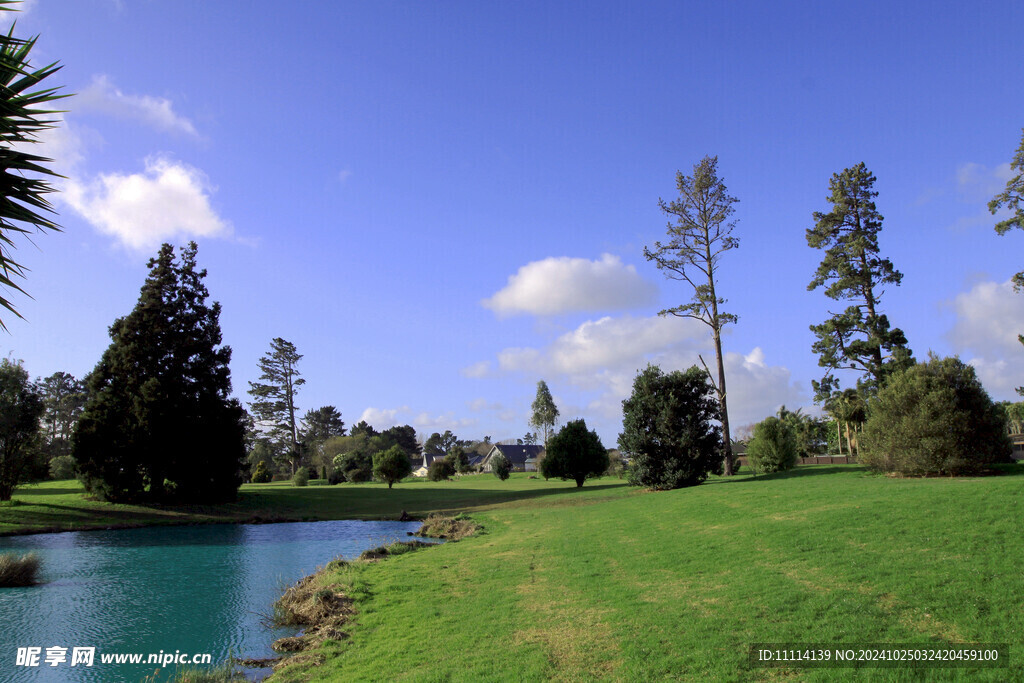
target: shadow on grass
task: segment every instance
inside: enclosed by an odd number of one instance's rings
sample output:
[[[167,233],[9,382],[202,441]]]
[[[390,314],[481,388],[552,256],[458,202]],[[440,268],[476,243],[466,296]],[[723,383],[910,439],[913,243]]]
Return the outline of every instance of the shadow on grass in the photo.
[[[571,482],[553,484],[550,488],[511,489],[495,488],[422,488],[412,485],[396,484],[392,490],[380,487],[370,488],[359,485],[339,484],[335,486],[299,489],[282,488],[240,492],[237,506],[249,510],[268,507],[280,510],[301,511],[320,516],[327,515],[339,519],[338,514],[348,512],[354,515],[371,515],[379,518],[396,516],[403,510],[416,514],[432,511],[451,511],[561,495],[566,496],[598,491],[612,491],[630,487],[625,481],[590,483],[579,489]]]
[[[754,475],[749,468],[745,468],[733,477],[718,477],[705,483],[712,484],[736,484],[783,479],[791,479],[811,476],[832,475],[846,473],[852,473],[869,474],[863,466],[857,465],[799,465],[793,469],[787,471],[768,474],[760,474]]]
[[[78,487],[61,488],[41,487],[31,484],[19,485],[15,492],[16,494],[36,496],[53,495],[65,495],[82,493],[82,489]]]

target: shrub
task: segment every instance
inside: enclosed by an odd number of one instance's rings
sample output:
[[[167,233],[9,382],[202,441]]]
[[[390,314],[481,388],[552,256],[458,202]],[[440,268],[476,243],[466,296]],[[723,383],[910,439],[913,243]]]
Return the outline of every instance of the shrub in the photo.
[[[465,450],[460,446],[456,445],[450,450],[446,460],[450,461],[456,473],[460,474],[464,474],[470,471],[469,461]]]
[[[52,479],[57,480],[75,479],[75,460],[73,456],[67,455],[62,456],[56,456],[50,461],[49,468],[49,473]]]
[[[327,480],[328,480],[329,485],[336,485],[344,481],[346,481],[344,473],[340,469],[336,468],[332,468],[329,473]]]
[[[588,430],[583,419],[568,422],[557,434],[550,438],[545,458],[541,462],[541,474],[546,477],[558,477],[564,480],[574,480],[578,487],[582,487],[584,482],[588,478],[602,475],[610,467],[608,454],[595,431]]]
[[[770,473],[788,470],[795,466],[797,457],[797,440],[790,425],[776,417],[769,417],[755,426],[753,436],[747,447],[747,455],[754,470],[759,473]]]
[[[429,467],[427,476],[430,481],[435,481],[447,480],[456,473],[456,467],[447,458],[434,460]]]
[[[12,553],[0,554],[0,587],[9,587],[30,586],[37,583],[37,576],[40,565],[40,557],[34,553],[19,555]]]
[[[490,462],[492,471],[499,479],[503,481],[509,478],[512,468],[512,464],[507,457],[500,453],[496,453],[491,459]]]
[[[861,462],[872,470],[918,476],[933,474],[958,475],[977,473],[989,464],[1009,459],[1012,449],[1005,428],[1005,416],[981,386],[972,367],[955,358],[940,358],[932,356],[928,362],[915,365],[891,377],[869,406],[867,419],[861,437]]]
[[[272,475],[268,470],[265,461],[262,460],[257,463],[252,475],[251,479],[253,483],[267,483],[271,481]]]
[[[411,474],[412,467],[408,457],[403,449],[399,446],[395,445],[384,451],[377,452],[373,457],[373,478],[388,484],[388,489],[392,488],[394,483]]]
[[[308,485],[309,479],[309,473],[308,469],[304,467],[300,467],[292,477],[292,481],[295,486],[304,487]]]
[[[665,375],[658,366],[648,365],[635,379],[631,396],[623,402],[623,430],[618,439],[619,449],[631,459],[627,472],[629,483],[657,490],[673,489],[703,483],[710,473],[722,472],[722,440],[720,428],[716,423],[719,419],[719,405],[705,371],[693,365],[686,372],[674,371]]]

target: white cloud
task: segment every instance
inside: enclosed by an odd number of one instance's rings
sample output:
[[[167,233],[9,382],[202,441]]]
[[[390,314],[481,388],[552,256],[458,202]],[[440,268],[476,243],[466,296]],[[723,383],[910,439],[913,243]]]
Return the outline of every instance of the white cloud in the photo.
[[[447,429],[459,436],[463,436],[458,431],[468,428],[474,427],[479,421],[473,418],[458,418],[450,411],[436,416],[426,412],[421,412],[414,418],[412,423],[420,434],[425,438],[434,432],[444,433]]]
[[[481,378],[486,376],[489,374],[491,367],[491,363],[488,361],[480,361],[460,370],[460,374],[469,378]]]
[[[1009,217],[1010,212],[1005,209],[999,211],[994,216],[987,208],[988,202],[997,194],[1004,190],[1007,182],[1012,177],[1012,170],[1009,162],[990,168],[978,163],[968,162],[957,168],[957,198],[960,203],[976,207],[976,210],[968,215],[959,216],[948,228],[956,233],[979,227],[992,227],[999,221]]]
[[[1024,293],[1014,292],[1011,280],[1003,283],[987,282],[976,283],[968,292],[960,293],[952,303],[957,319],[947,337],[958,351],[969,350],[984,356],[997,357],[1009,354],[1024,353],[1024,349],[1018,339],[1018,335],[1024,332]]]
[[[636,363],[654,353],[662,352],[680,345],[695,348],[707,344],[707,328],[700,322],[691,319],[658,316],[637,318],[627,316],[618,318],[604,317],[596,321],[586,321],[574,330],[558,337],[547,349],[523,348],[512,348],[501,351],[498,356],[499,368],[505,371],[532,371],[547,374],[587,375],[612,367]]]
[[[170,99],[145,95],[136,95],[126,94],[112,84],[107,75],[95,75],[91,84],[81,91],[75,98],[75,108],[79,111],[97,111],[117,118],[135,120],[162,131],[197,136],[198,133],[191,121],[175,112]]]
[[[981,164],[969,162],[960,166],[957,170],[957,181],[960,198],[964,201],[972,203],[981,202],[986,204],[995,195],[1005,189],[1006,184],[1012,176],[1012,170],[1009,162],[1003,163],[991,169]]]
[[[1024,348],[1017,337],[1024,332],[1024,293],[1014,292],[1011,281],[1002,283],[984,282],[976,284],[968,291],[957,296],[952,303],[957,319],[946,336],[956,351],[964,356],[975,369],[984,386],[993,394],[1008,398],[1013,394],[1013,389],[1024,384]]]
[[[490,402],[486,399],[481,397],[468,402],[467,401],[467,406],[471,412],[494,411],[499,411],[504,410],[504,406],[500,403],[496,402]]]
[[[380,409],[369,407],[362,412],[359,421],[364,421],[378,431],[383,431],[399,424],[396,420],[396,416],[400,409]]]
[[[501,316],[518,314],[551,315],[577,311],[591,312],[628,309],[648,305],[654,302],[658,288],[638,275],[634,266],[624,265],[619,257],[605,253],[598,261],[591,261],[583,258],[555,257],[533,262],[521,267],[516,274],[510,277],[506,286],[491,297],[482,301],[483,305]]]
[[[698,321],[668,317],[624,318],[607,318],[585,322],[575,330],[559,337],[545,348],[521,348],[507,349],[497,354],[501,371],[548,378],[549,384],[563,380],[580,391],[597,394],[587,403],[586,410],[609,422],[621,421],[621,401],[630,395],[635,374],[650,362],[667,371],[700,365],[699,354],[713,368],[714,354],[706,328]],[[791,372],[785,367],[768,365],[761,348],[755,348],[748,354],[726,353],[725,361],[731,423],[739,424],[758,420],[775,412],[779,405],[797,406],[807,399],[802,389],[791,381]]]
[[[103,233],[114,236],[124,246],[136,250],[150,250],[162,242],[179,238],[208,237],[224,237],[232,234],[231,226],[211,208],[209,196],[212,189],[205,175],[196,168],[161,157],[147,158],[145,172],[126,175],[117,173],[102,174],[94,181],[69,180],[66,184],[62,199]]]

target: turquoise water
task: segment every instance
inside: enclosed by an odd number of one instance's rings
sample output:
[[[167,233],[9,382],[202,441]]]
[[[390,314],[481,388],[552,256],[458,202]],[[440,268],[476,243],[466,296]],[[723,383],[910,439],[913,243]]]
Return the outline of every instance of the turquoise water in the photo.
[[[273,657],[270,642],[295,630],[267,628],[265,619],[283,588],[336,557],[353,558],[367,548],[407,537],[420,523],[345,521],[252,525],[208,525],[62,533],[0,538],[0,551],[36,552],[41,556],[43,585],[25,588],[0,588],[0,681],[137,681],[154,673],[155,664],[102,664],[101,653],[210,653],[215,664],[233,654],[244,657]],[[94,666],[70,666],[73,647],[95,647]],[[28,647],[41,647],[39,667],[17,666],[17,650]],[[53,667],[46,664],[47,647],[67,647],[67,660]]]

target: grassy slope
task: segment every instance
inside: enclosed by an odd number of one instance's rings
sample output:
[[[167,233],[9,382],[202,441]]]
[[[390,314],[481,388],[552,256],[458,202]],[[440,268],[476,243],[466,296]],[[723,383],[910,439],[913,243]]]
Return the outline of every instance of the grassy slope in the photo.
[[[488,531],[480,536],[337,574],[359,609],[348,640],[324,645],[328,660],[321,668],[281,670],[273,680],[589,680],[597,677],[627,680],[1007,680],[1024,678],[1024,617],[1019,606],[1024,590],[1024,548],[1019,529],[1024,468],[1013,469],[1014,475],[979,479],[902,480],[871,476],[856,467],[816,466],[772,478],[717,480],[693,489],[659,493],[633,493],[617,488],[589,488],[514,502],[473,515]],[[1017,659],[1011,669],[895,671],[795,670],[748,669],[745,664],[750,642],[836,643],[1009,642]],[[546,484],[513,478],[515,486]]]
[[[0,534],[77,530],[114,527],[211,522],[268,521],[294,521],[336,519],[397,519],[403,510],[414,516],[424,516],[430,511],[471,512],[512,501],[537,500],[559,493],[574,485],[556,481],[531,480],[522,475],[502,483],[490,475],[479,475],[448,482],[434,483],[418,479],[407,479],[389,490],[385,485],[373,483],[352,485],[294,487],[290,482],[243,485],[236,503],[216,506],[183,506],[167,507],[111,504],[87,500],[78,481],[54,481],[18,488],[11,503],[0,504]],[[603,480],[595,485],[600,490],[627,496],[630,490],[617,480]]]

